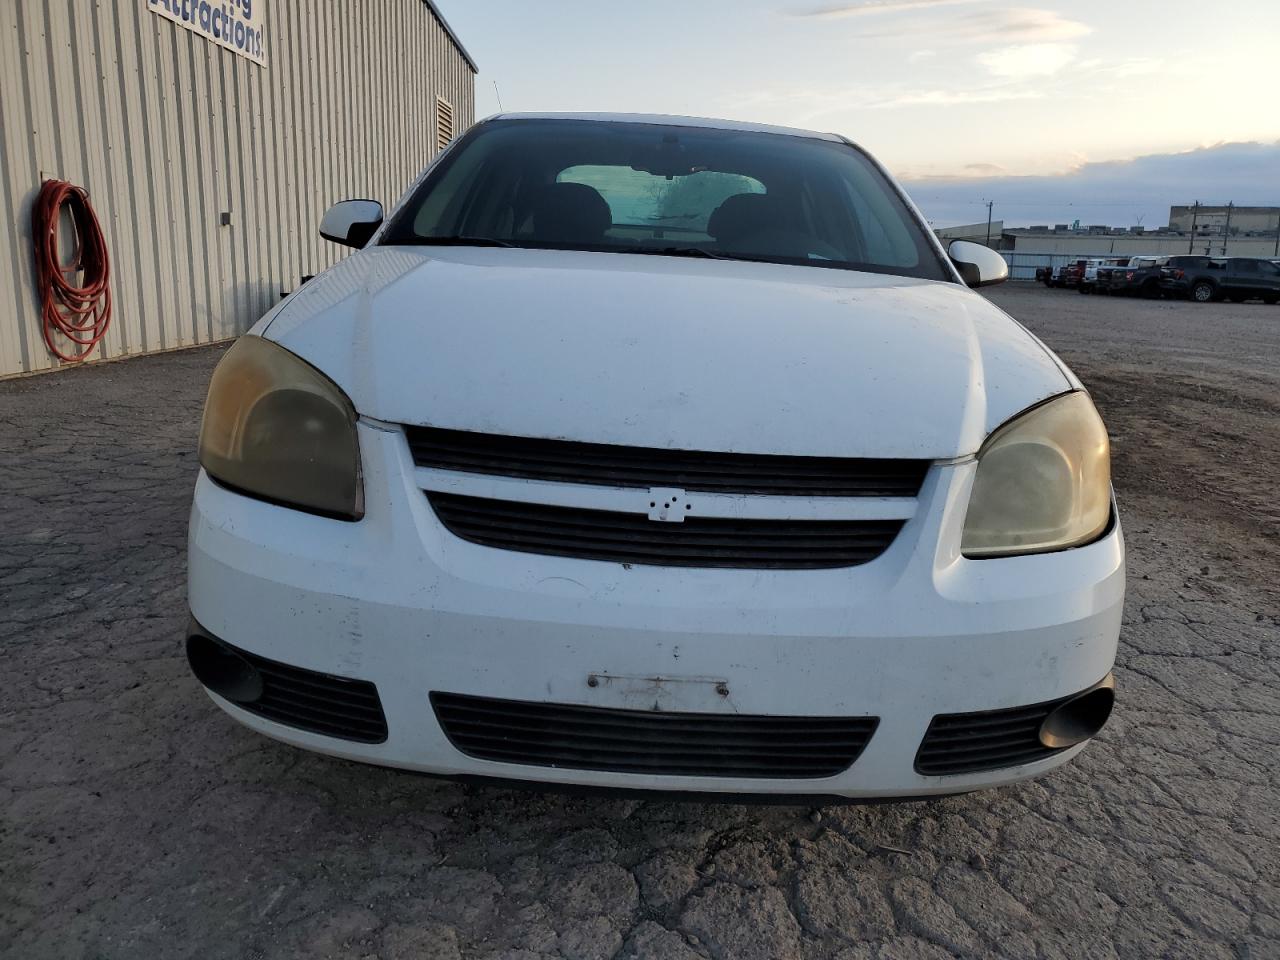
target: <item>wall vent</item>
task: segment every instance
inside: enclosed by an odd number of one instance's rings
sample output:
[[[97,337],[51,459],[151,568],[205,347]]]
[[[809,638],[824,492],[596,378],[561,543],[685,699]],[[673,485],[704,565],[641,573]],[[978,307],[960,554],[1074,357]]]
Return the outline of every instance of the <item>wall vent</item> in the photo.
[[[451,142],[455,135],[454,116],[454,109],[451,103],[443,98],[436,97],[436,122],[437,150],[442,150]]]

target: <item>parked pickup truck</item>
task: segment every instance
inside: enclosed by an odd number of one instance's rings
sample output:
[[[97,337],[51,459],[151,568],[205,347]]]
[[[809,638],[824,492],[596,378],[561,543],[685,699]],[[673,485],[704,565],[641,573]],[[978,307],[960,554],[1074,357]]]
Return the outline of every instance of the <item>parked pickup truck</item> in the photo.
[[[1242,257],[1172,256],[1161,271],[1160,287],[1168,294],[1189,298],[1201,303],[1224,299],[1236,302],[1258,298],[1269,304],[1280,302],[1280,266],[1266,259]]]
[[[1168,257],[1139,256],[1130,258],[1122,264],[1102,266],[1098,268],[1094,291],[1101,294],[1126,295],[1138,295],[1149,298],[1159,297],[1161,293],[1160,281],[1162,268],[1168,261]]]
[[[1084,293],[1092,292],[1097,272],[1100,266],[1118,262],[1118,258],[1079,258],[1057,267],[1037,267],[1035,275],[1036,282],[1041,282],[1050,287],[1073,287]]]
[[[1091,258],[1083,262],[1083,268],[1076,284],[1077,293],[1086,294],[1096,291],[1098,275],[1102,268],[1116,265],[1120,263],[1127,262],[1127,258]]]
[[[1035,277],[1036,282],[1042,283],[1047,287],[1059,287],[1066,286],[1066,276],[1068,269],[1074,264],[1065,264],[1057,267],[1047,266],[1036,268]]]
[[[1075,287],[1083,276],[1089,260],[1083,258],[1068,262],[1056,268],[1038,268],[1037,273],[1037,279],[1052,287]]]

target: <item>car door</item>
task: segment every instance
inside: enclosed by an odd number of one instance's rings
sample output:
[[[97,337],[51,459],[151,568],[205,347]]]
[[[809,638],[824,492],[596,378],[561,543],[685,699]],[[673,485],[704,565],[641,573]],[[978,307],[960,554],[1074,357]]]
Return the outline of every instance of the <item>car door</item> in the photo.
[[[1202,279],[1206,279],[1212,282],[1217,290],[1224,292],[1230,289],[1229,268],[1228,261],[1221,259],[1208,259],[1196,267],[1193,284]]]
[[[1258,291],[1261,296],[1270,301],[1280,296],[1280,266],[1273,262],[1258,260],[1259,280]]]
[[[1228,262],[1225,283],[1231,296],[1247,299],[1258,295],[1261,278],[1259,272],[1257,261],[1248,259],[1233,259]]]

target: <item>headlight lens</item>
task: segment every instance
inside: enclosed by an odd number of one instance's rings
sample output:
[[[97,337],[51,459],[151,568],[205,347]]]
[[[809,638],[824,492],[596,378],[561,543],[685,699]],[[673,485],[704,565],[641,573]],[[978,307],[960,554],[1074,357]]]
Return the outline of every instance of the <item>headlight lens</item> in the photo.
[[[977,469],[961,541],[964,556],[978,558],[1044,552],[1080,545],[1099,537],[1110,521],[1110,453],[1107,432],[1090,398],[1083,392],[1072,392],[1036,407],[995,431],[979,451]]]
[[[243,336],[232,346],[213,373],[203,418],[199,446],[199,461],[213,479],[247,494],[308,511],[350,520],[360,519],[364,511],[355,411],[348,399],[332,381],[298,357],[274,343],[255,336]]]

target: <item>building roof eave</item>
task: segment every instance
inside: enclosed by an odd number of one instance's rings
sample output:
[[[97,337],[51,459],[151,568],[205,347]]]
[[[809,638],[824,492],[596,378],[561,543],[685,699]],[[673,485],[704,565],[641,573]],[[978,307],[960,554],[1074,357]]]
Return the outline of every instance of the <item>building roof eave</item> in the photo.
[[[422,0],[439,22],[454,45],[458,50],[474,74],[480,73],[477,65],[458,36],[443,15],[434,0]]]

